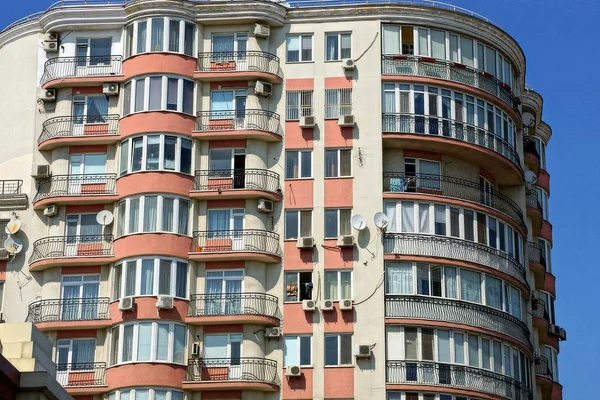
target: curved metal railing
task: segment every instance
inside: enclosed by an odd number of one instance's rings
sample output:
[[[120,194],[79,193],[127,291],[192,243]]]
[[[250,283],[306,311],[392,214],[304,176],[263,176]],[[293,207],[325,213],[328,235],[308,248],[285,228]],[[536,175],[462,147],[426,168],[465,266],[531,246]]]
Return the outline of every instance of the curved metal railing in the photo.
[[[100,386],[105,385],[106,362],[91,362],[87,363],[74,363],[56,364],[56,379],[58,383],[67,388],[76,387]]]
[[[212,132],[236,130],[257,130],[272,133],[280,136],[284,135],[280,123],[280,118],[279,114],[269,111],[257,109],[247,109],[239,111],[201,111],[197,113],[196,131],[203,132]]]
[[[552,372],[550,368],[548,359],[544,356],[538,354],[535,358],[535,374],[541,376],[542,376],[548,379],[553,380],[553,376]]]
[[[263,293],[223,293],[219,294],[199,294],[191,295],[189,305],[188,316],[193,317],[206,317],[225,316],[248,315],[271,317],[280,320],[282,316],[278,304],[278,298],[272,295]]]
[[[115,183],[117,178],[116,174],[81,174],[77,175],[54,175],[39,181],[37,185],[37,193],[33,200],[34,203],[47,198],[52,197],[79,196],[102,195],[111,195],[116,194]]]
[[[45,121],[42,126],[42,132],[39,137],[37,143],[39,145],[50,139],[58,138],[73,137],[73,138],[91,136],[112,135],[117,136],[119,124],[120,116],[115,114],[102,116],[98,115],[78,116],[64,116],[52,118]]]
[[[220,73],[249,72],[261,72],[275,75],[282,78],[283,76],[280,66],[280,59],[276,55],[260,51],[226,51],[222,52],[203,52],[198,54],[198,72]]]
[[[187,382],[222,382],[226,383],[231,381],[252,382],[258,382],[276,386],[280,386],[280,382],[278,374],[277,362],[273,360],[263,358],[247,357],[239,358],[193,358],[188,360],[187,377]]]
[[[39,84],[43,85],[50,81],[58,79],[81,77],[81,78],[90,77],[116,76],[122,74],[122,56],[118,55],[109,55],[105,56],[81,57],[58,57],[48,60],[44,65],[44,71]]]
[[[109,319],[109,308],[110,298],[69,298],[57,299],[39,300],[35,301],[29,305],[28,321],[34,323],[65,321],[76,321],[105,320]]]
[[[526,189],[526,207],[538,209],[541,213],[542,211],[542,207],[538,200],[537,192],[535,190],[531,189]]]
[[[527,248],[528,260],[532,262],[538,263],[546,267],[546,261],[542,254],[542,247],[537,243],[531,242],[527,242]]]
[[[77,236],[55,236],[42,238],[33,242],[33,251],[29,259],[29,264],[45,259],[60,258],[83,257],[92,257],[113,256],[113,235],[79,235]]]
[[[282,193],[279,174],[268,170],[260,169],[235,169],[231,170],[201,170],[195,172],[193,191],[234,190],[255,190],[268,192],[278,194]]]
[[[385,318],[400,318],[430,320],[457,323],[499,332],[513,337],[530,349],[532,348],[529,338],[530,334],[526,324],[512,315],[497,309],[487,306],[461,300],[429,296],[409,295],[385,295]]]
[[[245,229],[241,230],[224,230],[202,231],[195,231],[193,234],[191,253],[203,253],[201,254],[214,253],[251,252],[268,254],[279,257],[282,255],[279,240],[279,235],[274,232],[264,230],[250,229]]]
[[[485,188],[478,183],[452,177],[440,175],[426,174],[409,174],[401,172],[383,172],[383,192],[399,193],[404,192],[429,194],[436,195],[464,200],[484,205],[488,207],[493,208],[507,215],[523,227],[525,227],[522,211],[516,203],[505,195],[492,188]]]
[[[547,310],[545,301],[538,297],[532,297],[532,315],[534,318],[538,318],[546,320],[549,324],[550,318]]]
[[[514,146],[497,135],[482,128],[466,123],[444,118],[422,115],[398,113],[384,113],[382,116],[382,129],[384,133],[420,134],[425,135],[439,136],[472,144],[492,151],[508,159],[521,170],[519,155]]]
[[[516,400],[527,400],[532,399],[532,390],[524,384],[508,376],[482,369],[463,365],[449,364],[425,361],[387,360],[386,365],[386,381],[390,384],[407,384],[441,386],[464,389],[490,394],[494,396]]]
[[[525,135],[524,134],[523,141],[523,147],[524,153],[528,153],[533,155],[539,159],[540,157],[538,150],[537,150],[535,141],[531,136]]]
[[[512,256],[500,250],[478,243],[451,237],[425,234],[407,233],[386,233],[384,237],[384,253],[389,254],[396,254],[420,256],[445,258],[469,262],[481,265],[503,272],[517,279],[526,286],[528,286],[524,266]]]

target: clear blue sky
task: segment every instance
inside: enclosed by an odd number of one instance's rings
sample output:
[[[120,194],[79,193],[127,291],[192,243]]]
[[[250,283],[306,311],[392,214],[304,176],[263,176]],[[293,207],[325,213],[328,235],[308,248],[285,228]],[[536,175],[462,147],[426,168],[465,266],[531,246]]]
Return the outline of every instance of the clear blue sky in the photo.
[[[519,42],[527,57],[527,80],[544,98],[544,120],[553,128],[553,135],[547,152],[548,166],[551,178],[550,217],[554,230],[553,266],[557,281],[557,300],[556,305],[557,323],[567,329],[568,341],[562,343],[559,358],[560,381],[565,387],[563,400],[595,399],[599,397],[597,386],[600,376],[600,340],[592,338],[600,332],[600,267],[595,250],[600,236],[592,228],[600,223],[600,213],[593,205],[600,200],[600,177],[592,162],[598,156],[593,154],[600,143],[600,123],[591,106],[594,94],[600,93],[600,19],[600,0],[446,0],[458,6],[467,8],[485,16],[499,25]],[[32,12],[44,9],[56,0],[29,0],[21,2],[4,1],[0,15],[0,26],[4,27],[14,20]]]

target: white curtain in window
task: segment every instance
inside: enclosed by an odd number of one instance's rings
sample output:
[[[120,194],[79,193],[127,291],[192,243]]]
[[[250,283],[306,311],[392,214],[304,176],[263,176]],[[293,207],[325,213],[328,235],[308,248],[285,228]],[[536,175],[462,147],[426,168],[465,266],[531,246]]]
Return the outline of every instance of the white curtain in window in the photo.
[[[450,331],[438,330],[437,334],[438,340],[438,362],[449,363],[450,361]]]
[[[154,18],[150,21],[152,22],[151,43],[151,51],[163,51],[164,22],[164,18]]]
[[[487,274],[485,279],[486,297],[486,305],[499,309],[502,309],[502,281],[492,277]]]
[[[388,219],[388,230],[391,232],[397,232],[396,213],[396,203],[392,202],[386,202],[385,205],[385,213]]]
[[[102,232],[102,226],[98,224],[95,214],[82,214],[81,217],[81,225],[80,229],[81,235],[96,236],[100,236]],[[93,240],[100,240],[97,237]],[[89,238],[90,240],[93,238]]]
[[[228,52],[232,53],[234,50],[234,35],[212,35],[212,52]]]
[[[440,59],[446,59],[445,52],[445,31],[432,30],[430,31],[431,39],[431,43],[432,57]]]
[[[153,232],[157,230],[156,228],[157,214],[158,200],[157,196],[146,196],[145,198],[144,219],[143,224],[144,232]]]
[[[230,224],[230,210],[209,210],[208,215],[208,231],[220,231],[229,230]]]
[[[464,300],[479,303],[481,302],[481,278],[480,273],[463,269],[461,269],[460,277],[461,285],[461,299]]]
[[[187,235],[188,233],[189,206],[189,201],[185,200],[179,200],[178,226],[178,233],[183,235]]]
[[[122,361],[124,362],[128,361],[132,361],[133,349],[133,325],[124,326],[123,342],[122,357]]]
[[[425,56],[429,56],[428,39],[428,30],[426,29],[418,29],[418,35],[419,51],[419,55]]]
[[[140,295],[149,295],[153,294],[154,263],[154,259],[142,259],[141,280],[141,286]]]
[[[204,357],[208,359],[215,358],[226,358],[228,355],[227,347],[228,349],[229,335],[206,335],[204,338],[205,346]]]
[[[131,198],[129,204],[129,226],[128,233],[134,233],[138,232],[139,226],[139,205],[140,201],[139,198]]]
[[[325,296],[324,296],[326,300],[339,300],[338,293],[338,271],[325,271]]]
[[[150,360],[151,354],[152,330],[152,323],[140,323],[138,327],[138,338],[137,361],[146,361]]]
[[[70,285],[68,286],[63,286],[63,298],[62,315],[62,319],[67,320],[74,320],[79,319],[79,301],[77,300],[80,296],[80,286]]]
[[[226,279],[225,282],[225,292],[230,300],[225,303],[225,313],[229,315],[239,314],[241,311],[241,299],[242,281],[237,279]]]
[[[169,338],[169,324],[158,324],[157,346],[156,355],[156,359],[164,361],[168,360]]]
[[[521,319],[521,295],[519,290],[511,286],[511,314],[516,317],[520,319]]]
[[[85,340],[72,340],[72,357],[71,362],[77,364],[83,364],[85,365],[74,366],[74,369],[91,369],[91,363],[93,363],[95,358],[96,342],[94,339],[87,339]]]
[[[386,278],[387,294],[413,294],[413,269],[411,263],[388,263],[386,267]]]
[[[414,232],[414,204],[416,203],[410,202],[402,202],[401,206],[402,212],[402,232]]]
[[[395,92],[393,91],[388,90],[384,91],[384,113],[395,113],[396,111],[395,98]]]
[[[174,198],[163,198],[163,205],[162,209],[163,213],[162,218],[162,230],[168,232],[173,232],[174,204]]]
[[[474,59],[473,40],[465,37],[461,37],[461,58],[462,56],[461,63],[470,66],[474,66]]]
[[[185,352],[186,334],[186,327],[179,325],[174,325],[174,350],[173,361],[176,362],[183,363],[185,355],[184,350]]]
[[[446,297],[451,298],[457,298],[457,280],[456,276],[457,276],[456,268],[452,267],[444,267],[444,275],[445,281]]]
[[[427,204],[419,203],[419,232],[422,233],[430,233],[429,210],[429,204]]]
[[[338,40],[338,36],[337,34],[333,34],[331,35],[327,35],[326,38],[326,49],[327,55],[326,59],[329,60],[337,60],[338,58],[339,44]]]
[[[179,39],[180,25],[180,21],[175,20],[171,20],[169,23],[169,51],[178,52],[179,50]]]
[[[108,101],[107,97],[103,96],[91,96],[87,98],[87,111],[88,119],[90,119],[89,116],[102,116],[104,117],[108,115]],[[104,119],[90,118],[95,122],[104,122]]]
[[[126,264],[126,277],[125,292],[125,296],[131,296],[135,295],[136,273],[136,261],[128,261]]]
[[[223,292],[223,279],[212,279],[206,279],[206,291],[207,297],[205,303],[205,313],[208,315],[220,315],[221,304]]]
[[[383,25],[383,39],[384,47],[383,54],[401,54],[400,45],[400,26],[396,25]]]
[[[168,391],[160,390],[156,390],[154,391],[155,393],[154,400],[166,400],[167,392]]]
[[[81,319],[88,320],[92,320],[97,318],[97,309],[98,305],[97,301],[99,292],[99,282],[89,282],[83,284],[82,291],[83,302],[82,307],[81,314]]]
[[[135,400],[149,400],[149,390],[147,389],[136,389],[135,394]],[[121,392],[121,400],[123,400],[122,393],[124,392]]]

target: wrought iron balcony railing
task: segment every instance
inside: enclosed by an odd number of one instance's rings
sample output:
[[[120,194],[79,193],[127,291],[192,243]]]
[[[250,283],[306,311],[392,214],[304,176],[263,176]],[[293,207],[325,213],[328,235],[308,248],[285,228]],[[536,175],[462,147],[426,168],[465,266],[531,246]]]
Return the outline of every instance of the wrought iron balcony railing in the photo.
[[[280,382],[278,374],[277,362],[269,359],[248,357],[243,357],[239,358],[193,358],[188,360],[187,379],[188,382],[221,382],[225,383],[233,381],[244,382],[256,382],[268,384],[276,386],[280,386]]]
[[[0,180],[0,197],[8,197],[12,196],[21,195],[22,186],[23,182],[22,180]]]
[[[384,253],[389,254],[397,254],[432,257],[446,258],[474,263],[506,273],[515,278],[527,286],[527,283],[524,266],[509,254],[494,248],[478,243],[452,237],[410,233],[386,233],[384,239]]]
[[[53,80],[69,78],[108,77],[122,74],[122,56],[114,55],[107,55],[105,56],[81,57],[58,57],[48,60],[44,65],[44,72],[42,76],[40,84],[43,85]]]
[[[197,113],[196,130],[200,132],[214,132],[236,130],[255,130],[267,132],[281,136],[283,135],[280,123],[280,118],[279,114],[269,111],[256,109],[248,109],[237,111],[202,111]]]
[[[66,138],[70,137],[75,138],[99,136],[112,135],[117,136],[119,124],[120,115],[109,115],[65,116],[52,118],[45,121],[42,126],[42,132],[38,139],[38,145],[40,145],[48,140],[58,138]]]
[[[276,194],[282,194],[280,183],[280,175],[272,171],[261,169],[234,169],[232,170],[206,170],[196,171],[193,190],[198,191],[232,190],[254,190],[268,192]]]
[[[545,301],[538,297],[533,297],[532,300],[532,316],[535,318],[543,319],[549,323],[550,322],[550,318],[547,310]]]
[[[535,374],[544,377],[548,379],[553,380],[553,376],[552,372],[550,368],[548,359],[544,356],[538,354],[535,358]]]
[[[386,364],[387,384],[407,384],[441,386],[464,389],[488,394],[513,400],[527,400],[532,399],[532,391],[524,384],[508,376],[486,370],[463,365],[449,364],[425,361],[405,361],[387,360]]]
[[[483,128],[470,124],[449,119],[432,116],[400,113],[384,113],[382,116],[382,128],[384,133],[400,133],[439,136],[464,142],[478,146],[492,151],[510,160],[517,168],[521,169],[519,156],[514,146],[499,136]]]
[[[546,267],[546,261],[542,254],[542,248],[539,244],[532,242],[527,242],[527,248],[528,260],[532,262],[538,263]]]
[[[115,184],[116,180],[116,174],[82,174],[78,175],[56,175],[40,180],[37,185],[37,193],[33,201],[34,203],[49,197],[84,196],[109,195],[116,194]]]
[[[541,213],[542,211],[542,207],[538,199],[537,193],[535,190],[531,189],[526,189],[526,206],[529,208],[533,208],[538,209]]]
[[[191,295],[188,314],[191,317],[241,316],[246,315],[270,317],[272,318],[281,319],[282,315],[278,306],[278,298],[272,295],[263,293],[221,293],[219,294],[199,294]]]
[[[539,153],[536,147],[536,143],[534,139],[531,137],[527,135],[526,134],[523,138],[523,143],[524,153],[528,153],[533,155],[539,159],[540,157]]]
[[[102,386],[106,384],[105,379],[106,367],[106,363],[102,362],[91,362],[89,363],[75,363],[57,364],[56,380],[65,388],[81,387],[98,386]]]
[[[499,98],[511,108],[517,110],[518,100],[509,85],[502,82],[489,73],[455,62],[427,57],[407,55],[382,55],[382,75],[402,75],[426,77],[445,80],[455,82],[477,88],[487,92]]]
[[[225,230],[203,231],[197,231],[193,233],[192,249],[191,253],[219,253],[248,252],[263,253],[280,257],[281,255],[281,249],[279,243],[279,234],[272,232],[263,230],[249,229],[241,230]]]
[[[414,295],[385,295],[385,318],[397,318],[418,319],[448,322],[467,325],[492,331],[501,332],[518,340],[528,348],[532,347],[529,338],[529,330],[526,324],[517,318],[503,311],[487,306],[456,299]]]
[[[28,317],[28,321],[35,323],[66,321],[80,321],[103,320],[109,319],[109,308],[110,298],[67,298],[59,299],[37,300],[29,305]]]
[[[45,259],[60,258],[113,256],[113,235],[79,235],[77,236],[56,236],[41,238],[33,243],[33,251],[29,259],[29,264]]]
[[[422,193],[436,195],[464,200],[484,205],[497,210],[507,215],[524,227],[523,215],[518,205],[512,200],[495,189],[491,188],[485,188],[478,183],[447,176],[427,174],[409,174],[401,172],[384,172],[383,177],[383,182],[384,192],[401,193],[401,192]]]
[[[198,72],[223,73],[248,72],[257,72],[275,75],[280,78],[283,77],[280,65],[280,59],[276,56],[269,53],[258,51],[226,51],[222,52],[206,52],[198,54]]]

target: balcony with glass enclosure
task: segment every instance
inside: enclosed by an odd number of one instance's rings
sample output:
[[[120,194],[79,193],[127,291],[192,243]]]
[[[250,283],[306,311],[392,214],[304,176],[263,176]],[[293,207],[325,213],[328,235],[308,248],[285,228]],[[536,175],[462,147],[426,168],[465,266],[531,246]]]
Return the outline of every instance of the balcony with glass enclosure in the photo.
[[[253,169],[242,167],[237,169],[227,170],[199,170],[195,172],[194,183],[192,190],[190,192],[190,197],[204,200],[233,199],[264,198],[275,201],[281,201],[283,193],[280,184],[280,177],[278,173],[263,169]]]
[[[249,80],[259,80],[266,81],[273,84],[277,84],[283,82],[283,75],[280,65],[280,61],[278,57],[270,53],[259,51],[249,51],[245,49],[246,44],[238,37],[236,43],[237,51],[224,42],[229,42],[233,35],[213,35],[213,48],[220,48],[221,36],[224,47],[223,51],[203,52],[198,54],[198,62],[197,69],[194,73],[194,78],[203,81],[213,82],[216,81]],[[217,39],[220,43],[214,43]]]
[[[91,295],[84,297],[69,297],[58,299],[47,299],[37,300],[29,305],[28,317],[27,320],[35,324],[38,329],[43,330],[97,329],[108,327],[111,323],[109,317],[109,298],[97,297],[97,293],[83,293]]]
[[[119,115],[100,114],[96,115],[88,114],[90,115],[78,115],[54,117],[47,120],[42,124],[42,132],[38,139],[38,150],[42,151],[51,150],[59,146],[80,145],[113,144],[119,141]],[[88,99],[93,99],[93,103],[101,103],[106,105],[105,111],[107,111],[108,101],[103,97],[93,96]],[[102,112],[103,108],[96,109],[96,108],[91,109],[88,103],[88,110],[98,110],[94,112]]]
[[[75,174],[71,175],[53,175],[47,178],[42,179],[37,182],[37,193],[33,200],[34,209],[41,209],[45,207],[50,203],[59,205],[82,204],[106,204],[115,202],[118,198],[115,187],[116,174]]]
[[[216,293],[202,294],[193,294],[190,299],[188,315],[185,320],[187,324],[199,324],[203,325],[214,324],[253,324],[271,326],[279,326],[282,316],[278,304],[278,299],[273,294],[241,292],[241,281],[228,281],[230,292],[223,293],[216,289]]]
[[[235,229],[231,230],[220,230],[198,231],[193,233],[192,246],[189,253],[190,260],[205,261],[228,261],[235,260],[258,261],[270,263],[276,263],[281,261],[282,253],[279,241],[279,235],[274,232],[256,229]]]

